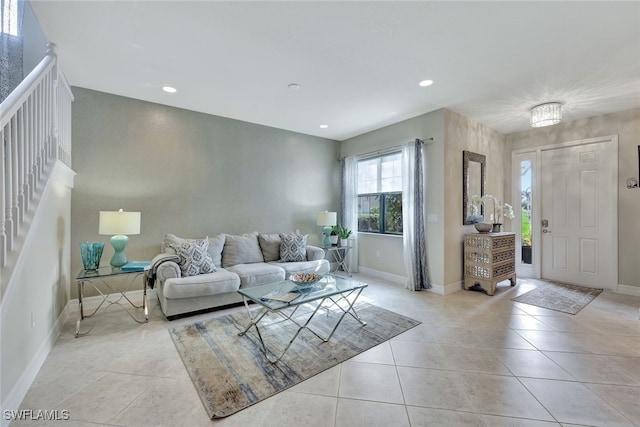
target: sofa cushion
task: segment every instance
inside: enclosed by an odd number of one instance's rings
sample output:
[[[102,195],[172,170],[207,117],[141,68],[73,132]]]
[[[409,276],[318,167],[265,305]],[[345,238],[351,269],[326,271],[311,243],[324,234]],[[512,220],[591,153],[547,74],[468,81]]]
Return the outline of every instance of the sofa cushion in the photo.
[[[215,273],[203,274],[197,276],[167,279],[164,283],[164,286],[162,291],[165,298],[172,299],[188,298],[221,294],[235,292],[240,288],[240,280],[237,274],[228,271],[224,269],[218,269]]]
[[[285,280],[285,270],[276,265],[264,263],[252,263],[248,264],[238,264],[228,268],[228,270],[237,274],[240,278],[240,287],[242,288],[271,283],[276,283]]]
[[[175,250],[179,258],[178,262],[183,276],[194,276],[200,274],[205,274],[215,272],[216,268],[211,257],[208,252],[209,242],[208,237],[207,239],[192,241],[185,241],[179,244],[173,244],[169,246]]]
[[[259,234],[258,237],[259,244],[264,258],[264,262],[276,261],[280,259],[280,249],[281,241],[280,234]]]
[[[280,234],[281,241],[280,250],[280,262],[297,262],[306,260],[306,247],[307,235],[293,234]]]
[[[263,262],[264,260],[258,241],[258,232],[255,232],[238,235],[225,235],[224,247],[222,257],[222,266],[225,268],[239,264],[254,263]]]
[[[221,267],[222,253],[223,248],[225,240],[225,234],[219,234],[213,237],[209,237],[209,246],[208,251],[216,267]],[[182,238],[170,233],[165,235],[164,245],[165,251],[168,247],[169,250],[175,252],[171,249],[171,245],[180,244],[185,241],[190,242],[196,241],[198,239],[190,239]]]

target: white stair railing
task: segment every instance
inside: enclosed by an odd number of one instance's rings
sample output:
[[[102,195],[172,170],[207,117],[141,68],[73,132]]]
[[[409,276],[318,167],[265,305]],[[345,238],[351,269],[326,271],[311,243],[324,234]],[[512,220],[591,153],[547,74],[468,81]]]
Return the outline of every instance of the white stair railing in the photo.
[[[71,168],[71,105],[73,98],[69,85],[58,66],[54,44],[49,44],[46,56],[7,98],[0,105],[0,268],[5,267],[8,255],[14,250],[14,244],[21,233],[27,233],[23,226],[27,214],[34,205],[42,186],[46,180],[51,162],[57,158]]]

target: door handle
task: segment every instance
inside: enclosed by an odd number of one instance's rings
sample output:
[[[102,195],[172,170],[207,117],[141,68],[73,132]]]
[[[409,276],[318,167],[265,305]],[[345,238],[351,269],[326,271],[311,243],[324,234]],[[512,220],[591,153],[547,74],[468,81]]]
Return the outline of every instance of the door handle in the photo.
[[[551,230],[544,229],[543,228],[542,233],[551,233]]]

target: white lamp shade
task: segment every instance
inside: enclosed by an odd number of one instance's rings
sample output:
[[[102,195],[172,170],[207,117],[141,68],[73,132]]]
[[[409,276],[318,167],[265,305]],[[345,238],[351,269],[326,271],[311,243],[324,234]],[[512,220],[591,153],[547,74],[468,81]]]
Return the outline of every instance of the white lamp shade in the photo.
[[[100,211],[99,222],[99,235],[135,235],[140,234],[141,214],[140,212],[126,212],[122,210],[117,211]]]
[[[318,212],[317,215],[317,225],[322,226],[332,226],[337,224],[337,213],[335,212],[330,212],[324,211],[326,212]]]

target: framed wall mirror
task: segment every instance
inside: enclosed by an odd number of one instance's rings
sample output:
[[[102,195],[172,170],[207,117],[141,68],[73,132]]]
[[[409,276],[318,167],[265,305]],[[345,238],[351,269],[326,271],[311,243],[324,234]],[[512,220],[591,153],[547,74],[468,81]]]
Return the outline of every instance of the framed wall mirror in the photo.
[[[485,196],[486,168],[486,157],[485,155],[463,150],[463,225],[473,224],[479,220],[472,215],[471,202],[471,197],[474,195]],[[483,215],[483,206],[478,214]]]

